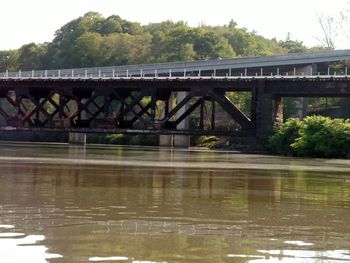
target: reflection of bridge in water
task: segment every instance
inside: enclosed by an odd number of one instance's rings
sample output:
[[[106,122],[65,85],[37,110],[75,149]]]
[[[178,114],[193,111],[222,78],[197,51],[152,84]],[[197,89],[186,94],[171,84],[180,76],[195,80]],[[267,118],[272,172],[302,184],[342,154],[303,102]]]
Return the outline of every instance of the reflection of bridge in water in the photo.
[[[350,59],[350,50],[343,51],[291,54],[282,56],[230,59],[219,59],[203,61],[170,63],[82,69],[31,71],[5,72],[0,74],[0,124],[2,130],[31,131],[55,131],[84,133],[91,132],[190,135],[228,135],[264,137],[269,130],[283,120],[282,97],[341,97],[350,96],[348,72],[346,66],[335,72],[329,65],[334,62]],[[229,96],[231,92],[246,92],[250,94],[250,112],[244,112]],[[193,121],[188,123],[189,116],[194,116]]]

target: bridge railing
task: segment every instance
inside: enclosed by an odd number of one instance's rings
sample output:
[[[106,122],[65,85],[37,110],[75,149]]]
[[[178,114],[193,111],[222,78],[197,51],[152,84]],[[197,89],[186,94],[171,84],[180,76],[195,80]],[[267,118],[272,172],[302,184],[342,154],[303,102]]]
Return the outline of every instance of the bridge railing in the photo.
[[[9,72],[8,71],[0,73],[0,78],[109,78],[132,77],[185,77],[189,76],[210,77],[229,77],[252,76],[276,76],[295,75],[302,76],[302,73],[297,75],[294,67],[301,68],[307,66],[325,63],[329,63],[342,61],[350,59],[350,50],[336,50],[331,51],[296,53],[272,56],[229,58],[222,59],[220,58],[192,61],[172,62],[131,65],[70,69],[44,70]],[[312,72],[311,66],[311,72],[304,75],[347,75],[347,68],[336,72],[330,68],[326,69],[323,68],[321,72]]]
[[[207,77],[212,78],[220,78],[255,77],[309,77],[320,76],[325,77],[344,76],[348,76],[348,68],[346,67],[335,70],[329,67],[320,71],[313,71],[312,67],[306,71],[301,71],[295,67],[288,70],[277,67],[272,69],[260,68],[250,69],[246,68],[238,69],[233,69],[229,68],[225,70],[205,69],[199,68],[195,69],[181,68],[164,68],[160,69],[147,67],[135,69],[126,67],[123,69],[111,67],[103,67],[101,68],[85,68],[69,69],[47,70],[38,70],[10,72],[8,71],[0,73],[0,78],[5,79],[65,79],[83,79],[124,78],[159,78],[163,77],[168,78],[178,78],[182,77],[186,78],[190,77],[194,78],[195,77],[203,78]]]

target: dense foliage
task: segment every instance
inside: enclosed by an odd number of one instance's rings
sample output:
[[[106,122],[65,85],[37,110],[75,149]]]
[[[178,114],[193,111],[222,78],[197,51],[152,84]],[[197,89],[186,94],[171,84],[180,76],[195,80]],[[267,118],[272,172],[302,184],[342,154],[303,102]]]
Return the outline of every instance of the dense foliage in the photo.
[[[350,120],[332,119],[328,117],[316,116],[311,116],[306,118],[302,121],[297,119],[290,119],[281,127],[275,130],[274,134],[270,137],[269,144],[270,149],[275,153],[282,154],[303,156],[326,157],[350,157]]]
[[[295,118],[291,118],[286,121],[283,125],[275,130],[273,134],[270,138],[269,141],[269,145],[268,145],[272,152],[279,154],[292,155],[297,154],[291,145],[299,138],[299,132],[301,128],[302,124],[302,123],[299,119]]]
[[[105,18],[98,13],[90,12],[68,23],[58,30],[52,42],[40,44],[31,43],[23,46],[19,50],[0,51],[0,71],[21,69],[25,70],[32,69],[43,69],[100,66],[142,63],[166,62],[186,60],[207,59],[214,57],[223,57],[249,56],[283,54],[290,52],[308,51],[306,47],[300,42],[292,40],[288,37],[285,41],[270,40],[258,35],[254,32],[250,32],[246,29],[237,27],[237,25],[233,20],[224,26],[209,26],[203,25],[196,27],[192,27],[183,22],[177,22],[167,21],[145,25],[125,20],[116,15]]]

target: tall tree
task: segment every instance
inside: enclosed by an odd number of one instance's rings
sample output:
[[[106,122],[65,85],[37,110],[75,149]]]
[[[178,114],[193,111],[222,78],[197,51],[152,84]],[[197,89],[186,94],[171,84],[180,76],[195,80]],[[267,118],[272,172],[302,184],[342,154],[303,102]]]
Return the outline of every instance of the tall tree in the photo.
[[[335,17],[328,15],[320,14],[322,15],[318,15],[318,22],[322,30],[322,36],[317,38],[322,46],[328,49],[333,50],[335,49],[336,41],[340,33],[341,28],[340,25],[339,20]]]
[[[15,71],[19,69],[18,60],[18,50],[11,50],[7,51],[0,51],[0,72],[3,72],[7,70],[11,71]]]
[[[69,59],[69,63],[77,67],[92,67],[99,63],[100,63],[101,54],[100,53],[101,45],[103,41],[103,37],[99,33],[91,32],[86,32],[74,41],[74,43],[71,48],[71,52],[72,54]]]
[[[199,28],[196,33],[194,43],[194,49],[197,54],[197,59],[208,59],[212,57],[232,58],[236,55],[232,47],[229,43],[228,40],[214,31],[207,31],[202,28]]]
[[[307,49],[303,44],[303,42],[294,40],[291,39],[291,35],[292,34],[288,33],[285,41],[281,41],[279,42],[280,46],[288,50],[288,53],[296,53],[303,52],[307,51]]]
[[[19,49],[17,59],[18,63],[22,70],[28,70],[45,68],[45,57],[47,52],[47,48],[48,48],[47,44],[42,44],[38,45],[34,43],[30,43],[23,46]]]

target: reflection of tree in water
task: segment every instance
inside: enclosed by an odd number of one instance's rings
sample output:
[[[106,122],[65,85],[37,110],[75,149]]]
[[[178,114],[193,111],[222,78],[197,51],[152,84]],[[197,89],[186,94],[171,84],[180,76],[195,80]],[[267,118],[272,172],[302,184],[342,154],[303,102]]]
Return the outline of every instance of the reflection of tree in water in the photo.
[[[283,187],[287,189],[292,187],[298,191],[290,192],[285,191],[286,193],[286,197],[292,198],[296,198],[298,197],[303,199],[303,201],[310,205],[320,206],[321,205],[333,207],[339,207],[350,208],[350,188],[346,178],[348,178],[347,174],[341,173],[331,173],[311,172],[297,171],[293,173],[293,177],[289,180],[284,182]]]

